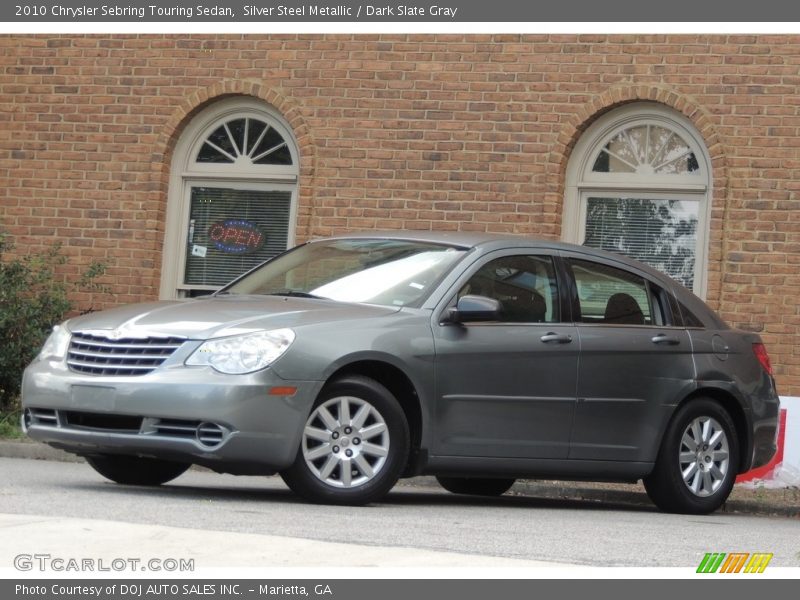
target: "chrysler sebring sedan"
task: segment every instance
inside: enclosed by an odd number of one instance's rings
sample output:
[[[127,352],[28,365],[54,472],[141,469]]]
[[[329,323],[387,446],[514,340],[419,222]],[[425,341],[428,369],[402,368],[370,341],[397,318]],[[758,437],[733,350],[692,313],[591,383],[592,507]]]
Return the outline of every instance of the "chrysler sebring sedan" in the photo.
[[[120,484],[158,485],[176,478],[194,463],[228,474],[279,474],[296,494],[317,503],[362,504],[381,499],[402,476],[435,475],[445,489],[459,494],[501,495],[520,477],[633,482],[641,479],[655,504],[667,512],[708,513],[726,501],[737,474],[767,463],[774,453],[779,402],[767,353],[758,335],[732,329],[690,291],[643,264],[612,254],[566,244],[507,236],[406,232],[329,238],[303,244],[263,264],[206,298],[133,305],[77,317],[57,326],[23,377],[23,426],[30,437],[82,456],[98,473]]]

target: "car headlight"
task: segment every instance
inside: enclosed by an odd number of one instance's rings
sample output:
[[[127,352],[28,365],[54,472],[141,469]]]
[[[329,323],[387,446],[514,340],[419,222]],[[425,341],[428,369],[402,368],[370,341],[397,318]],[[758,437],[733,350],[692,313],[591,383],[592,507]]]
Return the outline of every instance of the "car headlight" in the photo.
[[[37,358],[39,360],[62,360],[65,356],[68,349],[70,338],[70,333],[64,324],[56,325],[42,347]]]
[[[209,340],[203,343],[187,360],[185,364],[191,366],[210,366],[221,373],[230,374],[241,374],[253,372],[265,368],[280,357],[288,348],[295,338],[294,332],[290,329],[278,329],[249,334]]]

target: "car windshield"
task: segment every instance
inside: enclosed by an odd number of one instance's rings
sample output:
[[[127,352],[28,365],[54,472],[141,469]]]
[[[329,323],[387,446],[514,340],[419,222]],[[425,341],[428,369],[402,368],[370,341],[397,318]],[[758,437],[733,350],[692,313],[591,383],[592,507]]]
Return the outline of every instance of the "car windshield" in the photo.
[[[465,249],[441,244],[403,240],[369,239],[341,239],[315,242],[301,246],[265,264],[223,289],[220,293],[241,294],[278,295],[325,298],[339,301],[398,306],[415,306],[420,304],[448,271],[465,253]]]

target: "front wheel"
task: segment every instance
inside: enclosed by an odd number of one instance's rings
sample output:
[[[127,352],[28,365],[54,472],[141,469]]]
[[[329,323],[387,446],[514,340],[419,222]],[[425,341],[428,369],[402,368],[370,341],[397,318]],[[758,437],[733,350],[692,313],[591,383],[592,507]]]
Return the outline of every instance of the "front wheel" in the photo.
[[[693,514],[706,514],[718,509],[727,499],[733,487],[739,461],[739,443],[735,428],[729,413],[716,401],[706,398],[699,398],[689,402],[678,409],[666,431],[653,473],[644,478],[645,488],[649,496],[660,509],[669,512]]]
[[[327,385],[315,403],[305,424],[299,449],[293,464],[280,474],[287,485],[297,494],[310,501],[322,503],[360,505],[379,500],[393,487],[406,465],[409,453],[410,439],[408,424],[401,406],[389,390],[375,380],[361,376],[349,376]]]
[[[452,493],[459,494],[486,496],[500,496],[510,489],[515,482],[515,479],[473,478],[451,477],[443,477],[437,476],[436,479],[443,488]]]
[[[119,484],[131,485],[158,486],[174,479],[181,475],[189,468],[190,464],[143,457],[110,454],[108,455],[94,455],[85,457],[89,465],[101,475]]]

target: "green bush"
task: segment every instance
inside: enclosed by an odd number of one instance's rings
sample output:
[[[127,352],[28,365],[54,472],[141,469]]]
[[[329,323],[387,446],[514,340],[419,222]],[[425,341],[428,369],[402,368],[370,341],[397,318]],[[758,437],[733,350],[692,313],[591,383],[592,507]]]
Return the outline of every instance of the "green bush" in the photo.
[[[21,409],[18,408],[8,412],[0,414],[0,439],[9,439],[22,438],[23,435],[20,423]]]
[[[102,263],[92,263],[74,280],[67,282],[56,274],[57,268],[67,262],[59,244],[55,244],[42,254],[24,257],[8,256],[12,246],[4,232],[0,232],[0,341],[0,416],[12,414],[18,411],[18,398],[23,370],[35,357],[54,325],[63,320],[67,314],[76,309],[70,298],[71,293],[80,291],[103,290],[96,282],[97,278],[104,273],[105,267]]]

